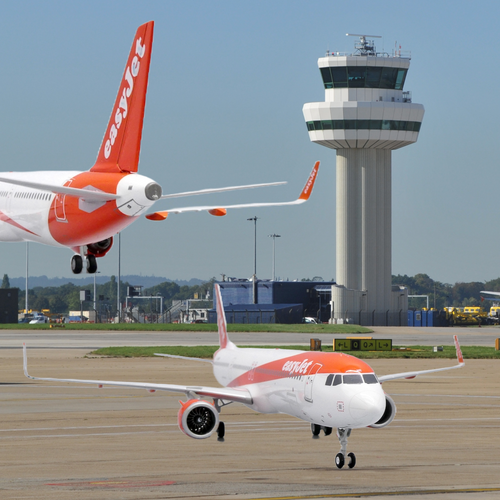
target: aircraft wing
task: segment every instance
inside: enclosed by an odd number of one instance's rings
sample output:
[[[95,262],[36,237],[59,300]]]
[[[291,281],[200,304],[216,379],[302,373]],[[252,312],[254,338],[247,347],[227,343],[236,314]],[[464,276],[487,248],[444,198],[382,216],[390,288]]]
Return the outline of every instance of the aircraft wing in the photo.
[[[493,295],[500,296],[500,292],[492,291],[480,291],[481,294],[488,294]]]
[[[251,405],[253,401],[251,394],[246,390],[195,386],[186,386],[171,384],[162,384],[98,380],[70,379],[49,378],[43,377],[36,377],[29,375],[27,367],[27,352],[25,343],[23,343],[23,364],[25,376],[33,380],[56,382],[78,383],[96,385],[100,388],[105,385],[112,386],[126,387],[138,389],[144,389],[151,392],[160,391],[183,393],[188,396],[196,395],[209,397]]]
[[[450,367],[440,368],[427,370],[407,372],[400,373],[389,375],[382,376],[378,377],[379,382],[383,382],[391,380],[400,379],[411,379],[417,377],[415,376],[431,373],[460,368],[464,366],[464,361],[463,357],[458,340],[456,334],[454,337],[454,341],[456,349],[458,364]]]
[[[256,188],[273,186],[282,185],[288,183],[285,181],[278,182],[270,183],[254,184],[250,185],[234,186],[222,188],[206,189],[179,193],[163,195],[162,194],[161,199],[184,197],[198,195],[218,193],[239,190]]]
[[[227,209],[263,207],[270,206],[276,206],[297,205],[306,202],[309,198],[315,183],[319,167],[319,161],[315,163],[315,164],[302,191],[297,199],[293,201],[285,202],[253,203],[221,206],[222,205],[212,205],[188,207],[175,208],[163,211],[159,211],[146,215],[146,219],[158,221],[166,219],[169,213],[176,213],[208,211],[211,215],[220,216],[226,215]]]
[[[0,177],[0,181],[6,183],[42,190],[50,192],[78,197],[88,201],[104,201],[115,200],[119,198],[117,194],[107,193],[102,191],[85,189],[74,188],[58,185],[28,181],[23,179],[17,179],[9,177]]]

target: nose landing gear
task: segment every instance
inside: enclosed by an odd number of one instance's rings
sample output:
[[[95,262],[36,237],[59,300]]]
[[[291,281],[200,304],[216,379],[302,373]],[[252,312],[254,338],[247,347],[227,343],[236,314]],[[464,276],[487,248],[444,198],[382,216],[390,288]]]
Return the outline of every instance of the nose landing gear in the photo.
[[[341,445],[340,452],[336,455],[335,460],[336,467],[340,469],[344,466],[345,462],[347,443],[348,439],[351,434],[352,428],[337,428],[337,436]],[[347,464],[349,468],[353,468],[356,464],[356,458],[353,452],[347,455],[348,460]]]

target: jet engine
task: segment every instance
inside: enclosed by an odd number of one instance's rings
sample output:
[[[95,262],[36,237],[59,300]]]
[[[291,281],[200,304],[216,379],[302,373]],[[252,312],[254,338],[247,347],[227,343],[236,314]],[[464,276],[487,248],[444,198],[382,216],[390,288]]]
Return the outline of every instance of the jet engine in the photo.
[[[393,400],[389,395],[385,394],[386,401],[386,405],[385,410],[381,418],[375,423],[368,427],[375,428],[381,428],[386,426],[390,424],[393,420],[396,414],[396,406]]]
[[[181,408],[178,413],[178,424],[181,431],[191,438],[202,439],[210,437],[217,428],[219,423],[219,414],[212,403],[202,400],[193,399],[183,403],[181,401]]]
[[[97,257],[101,257],[107,254],[111,248],[113,243],[113,236],[104,240],[94,243],[87,245],[87,249],[88,253]]]

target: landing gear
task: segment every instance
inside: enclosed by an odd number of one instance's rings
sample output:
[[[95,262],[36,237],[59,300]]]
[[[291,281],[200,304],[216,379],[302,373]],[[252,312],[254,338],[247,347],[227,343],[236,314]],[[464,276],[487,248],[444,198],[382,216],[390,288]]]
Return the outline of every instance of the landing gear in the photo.
[[[225,429],[225,425],[224,422],[220,421],[217,430],[217,440],[220,442],[224,442]]]
[[[351,434],[352,428],[337,428],[337,434],[341,447],[340,452],[336,455],[335,460],[336,467],[340,469],[344,466],[345,462],[347,443],[348,439]],[[353,452],[347,455],[348,460],[347,464],[349,468],[353,468],[356,464],[356,458]]]
[[[96,273],[97,269],[97,264],[95,255],[89,254],[86,259],[86,263],[87,273],[92,274]]]
[[[71,260],[71,269],[74,274],[80,274],[83,269],[83,259],[81,255],[75,253]],[[97,264],[95,255],[89,253],[85,258],[85,265],[87,273],[92,274],[96,273],[97,269]]]
[[[313,424],[312,422],[311,426],[312,438],[315,439],[319,439],[319,435],[321,430],[321,426],[316,424]]]
[[[80,274],[83,268],[83,260],[81,256],[77,254],[74,254],[71,260],[71,268],[73,273],[76,274]]]
[[[311,427],[312,437],[313,439],[317,439],[321,436],[319,436],[321,430],[323,430],[325,436],[329,436],[332,432],[332,428],[331,427],[327,427],[321,426],[317,424],[311,423]]]

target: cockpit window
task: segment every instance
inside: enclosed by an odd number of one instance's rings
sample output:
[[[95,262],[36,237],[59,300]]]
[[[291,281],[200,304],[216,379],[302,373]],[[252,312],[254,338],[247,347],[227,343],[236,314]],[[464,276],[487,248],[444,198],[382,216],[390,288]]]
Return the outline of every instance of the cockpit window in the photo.
[[[365,383],[370,384],[374,384],[378,383],[378,380],[375,374],[364,374],[363,377]]]
[[[343,380],[344,384],[362,384],[363,380],[360,374],[347,374],[343,376]]]
[[[341,384],[342,382],[342,376],[339,374],[337,374],[333,382],[333,386],[336,386]]]
[[[332,385],[332,383],[334,376],[333,374],[329,374],[326,380],[326,381],[325,385],[330,386]]]

